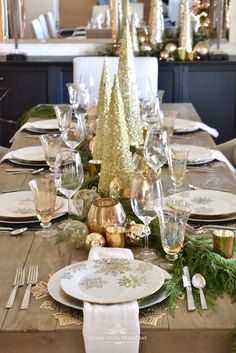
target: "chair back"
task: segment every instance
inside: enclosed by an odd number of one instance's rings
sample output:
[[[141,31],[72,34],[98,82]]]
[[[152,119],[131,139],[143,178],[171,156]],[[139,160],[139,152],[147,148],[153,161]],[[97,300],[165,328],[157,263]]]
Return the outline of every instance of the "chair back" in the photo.
[[[38,18],[37,18],[33,20],[32,19],[31,24],[32,30],[35,38],[41,40],[42,40],[46,39],[44,35],[44,33],[40,22]]]
[[[48,29],[49,34],[51,38],[57,38],[57,33],[56,22],[54,16],[52,12],[48,12],[45,16]]]
[[[45,39],[49,39],[50,37],[49,33],[48,28],[45,17],[42,13],[38,18],[42,28]]]
[[[142,97],[146,96],[147,86],[147,82],[152,91],[156,93],[158,88],[158,62],[156,58],[152,57],[135,57],[134,59],[136,75],[136,79],[139,93],[139,96]],[[73,59],[73,80],[75,84],[78,84],[81,75],[91,74],[94,78],[95,84],[94,92],[94,96],[97,97],[98,95],[99,88],[104,60],[104,57],[78,57]],[[113,82],[114,76],[118,70],[119,57],[106,57],[111,83]]]

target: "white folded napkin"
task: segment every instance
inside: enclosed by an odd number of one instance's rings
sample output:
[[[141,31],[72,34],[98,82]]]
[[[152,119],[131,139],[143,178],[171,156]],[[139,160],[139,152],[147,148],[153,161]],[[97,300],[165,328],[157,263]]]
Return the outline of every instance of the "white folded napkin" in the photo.
[[[13,142],[20,132],[26,129],[32,125],[30,123],[26,123],[20,127],[15,133],[9,141],[9,143],[13,143]]]
[[[204,123],[200,122],[194,122],[198,128],[209,133],[209,134],[215,138],[217,138],[219,136],[219,132],[214,128],[209,127],[209,126]]]
[[[139,353],[139,347],[140,330],[139,321],[139,309],[137,301],[133,301],[127,303],[107,305],[91,304],[85,301],[83,310],[84,316],[83,333],[86,353],[111,353],[115,352],[134,353]],[[90,251],[88,259],[90,260],[115,257],[133,259],[133,255],[130,249],[107,248],[93,247]]]
[[[6,160],[13,158],[13,152],[15,151],[11,151],[7,153],[2,157],[2,159],[0,160],[0,164],[1,163]]]
[[[211,150],[214,158],[219,161],[224,162],[233,174],[235,174],[236,173],[236,169],[235,168],[231,163],[225,156],[221,151],[217,150]]]

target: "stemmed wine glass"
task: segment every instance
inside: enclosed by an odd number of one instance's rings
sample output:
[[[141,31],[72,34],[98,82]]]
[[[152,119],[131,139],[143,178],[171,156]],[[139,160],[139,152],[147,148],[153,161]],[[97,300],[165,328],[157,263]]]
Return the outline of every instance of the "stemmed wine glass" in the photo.
[[[57,156],[61,149],[61,142],[62,142],[60,134],[44,134],[40,136],[40,140],[44,151],[45,159],[47,164],[50,168],[50,171],[53,172],[55,167],[56,159]]]
[[[167,146],[165,142],[160,138],[159,131],[158,127],[154,126],[147,132],[147,134],[144,145],[144,156],[149,166],[156,172],[166,163],[167,159]]]
[[[178,254],[183,246],[185,234],[185,230],[188,218],[190,214],[190,210],[187,204],[178,200],[173,200],[170,202],[166,201],[164,206],[159,208],[158,214],[160,225],[161,240],[163,249],[165,251],[166,255],[167,262],[160,263],[160,266],[166,269],[170,269],[178,257]]]
[[[168,162],[171,179],[173,182],[173,187],[168,190],[171,193],[175,193],[181,191],[183,191],[182,184],[186,172],[187,162],[190,150],[188,147],[179,145],[171,145],[168,149]]]
[[[55,170],[55,182],[58,190],[68,198],[68,212],[69,218],[72,214],[70,204],[71,199],[75,193],[79,190],[83,182],[84,178],[83,167],[80,155],[78,152],[67,149],[61,151],[61,153],[57,155],[56,165]]]
[[[62,126],[61,133],[63,140],[67,146],[74,150],[81,144],[85,137],[84,118],[84,114],[79,114],[75,112],[74,114],[68,114],[65,118]]]
[[[59,130],[62,131],[63,126],[66,127],[66,123],[67,125],[69,121],[70,123],[70,117],[72,114],[72,109],[70,105],[58,105],[54,106],[54,109],[56,116]]]
[[[136,216],[144,223],[145,229],[144,247],[141,252],[135,257],[144,261],[150,261],[156,259],[157,255],[154,249],[150,249],[148,243],[148,239],[150,232],[149,226],[150,222],[156,218],[159,208],[161,204],[160,200],[161,200],[163,196],[162,191],[162,187],[157,187],[157,180],[149,180],[141,174],[136,174],[134,178],[132,183],[131,194],[131,206]],[[160,179],[158,183],[161,183]]]
[[[78,85],[75,84],[71,82],[70,82],[66,84],[66,85],[68,92],[69,97],[69,101],[74,112],[78,109],[80,102],[80,93]]]
[[[37,178],[39,179],[34,179],[29,182],[29,185],[31,189],[33,194],[36,213],[37,217],[41,223],[42,230],[36,232],[36,235],[43,237],[50,237],[56,235],[56,229],[50,229],[51,224],[51,220],[55,212],[56,198],[57,190],[55,182],[52,178]]]

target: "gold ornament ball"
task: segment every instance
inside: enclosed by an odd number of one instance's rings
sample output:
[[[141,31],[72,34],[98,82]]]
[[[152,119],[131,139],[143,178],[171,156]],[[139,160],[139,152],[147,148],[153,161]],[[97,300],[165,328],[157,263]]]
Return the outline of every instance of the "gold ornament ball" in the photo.
[[[103,247],[107,244],[106,243],[105,238],[99,233],[92,233],[88,234],[85,240],[85,247],[88,252],[92,247],[96,246]]]
[[[150,52],[152,49],[151,45],[149,43],[145,43],[145,42],[141,44],[140,49],[141,52]]]
[[[177,45],[174,43],[168,43],[165,47],[165,51],[166,51],[171,54],[173,54],[177,49]]]
[[[169,52],[166,50],[162,51],[160,53],[160,58],[163,60],[167,60],[169,56]]]
[[[140,45],[146,41],[146,37],[145,33],[141,32],[143,31],[138,31],[137,34],[139,45]]]
[[[205,56],[209,55],[210,51],[210,47],[208,43],[205,41],[201,41],[197,43],[194,47],[193,51],[195,55],[198,55]]]

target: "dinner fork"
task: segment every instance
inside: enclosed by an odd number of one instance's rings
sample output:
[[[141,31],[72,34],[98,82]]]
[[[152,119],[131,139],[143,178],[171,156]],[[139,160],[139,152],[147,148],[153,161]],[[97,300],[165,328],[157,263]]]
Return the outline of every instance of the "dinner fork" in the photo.
[[[202,234],[208,231],[214,230],[217,229],[226,229],[234,231],[236,231],[236,227],[234,226],[230,226],[212,225],[206,225],[199,227],[195,228],[188,224],[187,223],[186,228],[189,232],[193,232],[195,234]]]
[[[25,281],[25,270],[21,268],[17,268],[16,271],[15,278],[13,284],[13,288],[10,295],[7,303],[5,307],[6,308],[12,308],[12,307],[14,303],[18,287],[23,286]]]
[[[26,288],[24,296],[22,302],[20,310],[21,309],[28,309],[30,299],[31,287],[37,283],[38,277],[38,265],[31,265],[29,269],[27,281],[27,288]]]

